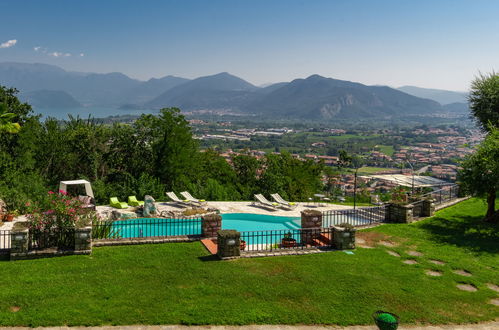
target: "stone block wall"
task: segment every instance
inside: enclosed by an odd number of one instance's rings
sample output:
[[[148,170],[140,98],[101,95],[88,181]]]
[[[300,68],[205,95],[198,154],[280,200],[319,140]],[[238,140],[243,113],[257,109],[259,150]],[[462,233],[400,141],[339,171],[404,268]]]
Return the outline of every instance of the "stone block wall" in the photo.
[[[308,209],[301,212],[301,227],[304,228],[322,228],[322,212],[315,210],[308,210]]]
[[[217,214],[208,214],[203,216],[202,217],[202,221],[201,225],[202,229],[202,233],[201,233],[203,237],[210,238],[217,237],[217,233],[222,229],[222,219],[221,215]]]
[[[217,243],[218,247],[217,254],[221,259],[228,258],[240,257],[240,232],[233,230],[219,230],[217,234]]]
[[[28,249],[29,229],[13,229],[11,232],[11,248],[10,252],[11,260],[16,260],[19,256],[23,256],[28,253]]]
[[[414,221],[413,210],[413,206],[409,204],[410,205],[404,205],[396,204],[392,203],[387,205],[385,215],[385,221],[389,222],[404,223],[411,223]]]
[[[301,212],[301,225],[302,229],[301,236],[301,243],[306,244],[313,245],[313,241],[321,235],[322,221],[322,216],[323,218],[322,212],[315,210],[305,210]]]
[[[425,199],[424,201],[423,199],[422,205],[421,216],[425,217],[429,217],[434,215],[436,206],[435,205],[435,200],[433,199]]]
[[[355,242],[356,228],[349,228],[337,226],[331,226],[333,236],[332,239],[332,247],[340,250],[349,249],[355,249]]]
[[[92,238],[91,234],[92,230],[92,227],[86,227],[82,228],[79,228],[75,229],[75,245],[74,250],[80,252],[84,252],[88,253],[91,251],[92,247]]]

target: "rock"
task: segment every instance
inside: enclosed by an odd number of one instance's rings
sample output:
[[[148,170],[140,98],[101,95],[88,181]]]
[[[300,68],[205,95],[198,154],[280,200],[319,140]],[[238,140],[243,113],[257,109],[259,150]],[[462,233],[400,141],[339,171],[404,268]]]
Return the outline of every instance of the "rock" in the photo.
[[[157,210],[155,205],[155,201],[153,197],[149,195],[146,195],[144,198],[144,203],[143,216],[145,217],[149,217],[155,215],[157,215]]]
[[[114,220],[125,220],[130,219],[137,218],[137,217],[136,213],[127,211],[121,211],[113,210],[111,215],[111,219]]]

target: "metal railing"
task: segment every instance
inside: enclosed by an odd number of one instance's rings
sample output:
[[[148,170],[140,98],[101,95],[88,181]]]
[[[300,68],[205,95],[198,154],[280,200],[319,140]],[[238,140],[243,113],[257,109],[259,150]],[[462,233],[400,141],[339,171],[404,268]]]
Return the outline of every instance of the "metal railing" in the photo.
[[[459,197],[459,185],[450,185],[438,190],[418,196],[418,200],[409,204],[413,206],[413,216],[417,217],[421,216],[422,212],[423,200],[431,198],[434,200],[434,204],[439,205],[444,203],[449,202]]]
[[[0,230],[0,254],[8,253],[10,251],[11,245],[11,231],[9,230]]]
[[[38,250],[50,248],[56,248],[60,250],[70,250],[74,249],[75,241],[75,227],[69,227],[67,228],[37,229],[30,229],[28,236],[28,250]]]
[[[104,221],[92,224],[92,235],[93,239],[111,239],[161,237],[187,236],[200,235],[202,219],[198,218],[168,219],[166,218],[153,218],[149,219],[136,219],[112,221]]]
[[[430,196],[435,200],[435,204],[440,204],[448,202],[458,198],[459,196],[459,186],[457,185],[451,185],[453,186],[448,186],[421,196],[422,199],[428,198]]]
[[[241,248],[242,252],[259,252],[266,251],[289,250],[299,250],[323,247],[330,247],[332,239],[332,228],[322,228],[320,229],[301,229],[279,230],[251,231],[244,231],[240,232],[241,244]]]
[[[380,206],[376,207],[370,207],[353,209],[341,210],[336,210],[326,211],[322,213],[323,217],[322,219],[323,227],[329,227],[333,225],[338,225],[342,223],[348,223],[354,226],[364,226],[371,225],[375,223],[379,223],[385,221],[385,206]]]

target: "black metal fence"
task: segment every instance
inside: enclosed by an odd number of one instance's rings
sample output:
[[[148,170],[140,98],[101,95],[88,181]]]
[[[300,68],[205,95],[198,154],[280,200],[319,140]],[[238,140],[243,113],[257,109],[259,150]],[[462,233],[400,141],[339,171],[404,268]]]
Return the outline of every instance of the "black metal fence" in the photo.
[[[136,219],[112,221],[104,221],[92,224],[92,235],[93,239],[111,239],[134,238],[161,237],[190,236],[201,235],[201,228],[202,218],[196,218],[169,219],[163,218],[152,218],[150,219]]]
[[[413,207],[413,217],[420,217],[422,214],[422,210],[423,200],[431,198],[434,200],[434,204],[438,205],[449,202],[458,198],[459,198],[459,185],[449,185],[441,189],[422,195],[418,197],[418,201],[411,203]]]
[[[39,229],[30,229],[28,236],[28,250],[38,250],[50,248],[56,248],[60,250],[70,250],[74,249],[75,243],[75,227],[70,227],[64,228],[56,228],[37,230]]]
[[[322,219],[323,227],[329,227],[332,225],[338,225],[342,223],[348,223],[354,226],[364,226],[371,225],[375,223],[379,223],[384,221],[385,217],[385,206],[379,206],[377,207],[370,207],[353,209],[341,210],[336,210],[326,211],[322,213],[323,217]]]
[[[453,185],[451,186],[447,186],[441,189],[432,192],[421,196],[422,199],[427,198],[430,196],[435,200],[435,204],[440,204],[448,202],[458,198],[459,196],[459,186],[457,185]]]
[[[259,252],[266,251],[289,250],[300,250],[314,248],[327,247],[331,247],[332,232],[332,228],[323,228],[319,229],[303,229],[281,230],[251,231],[244,231],[240,232],[241,236],[241,250],[244,252]]]
[[[11,232],[8,230],[0,230],[0,254],[8,253],[10,251],[11,245]]]

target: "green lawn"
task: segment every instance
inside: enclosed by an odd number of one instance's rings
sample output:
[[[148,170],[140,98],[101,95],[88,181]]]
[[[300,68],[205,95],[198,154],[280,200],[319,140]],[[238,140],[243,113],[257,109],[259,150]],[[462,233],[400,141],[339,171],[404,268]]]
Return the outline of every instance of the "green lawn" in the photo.
[[[394,168],[390,168],[376,167],[367,166],[359,168],[358,173],[361,174],[373,174],[380,171],[397,170]]]
[[[395,150],[393,146],[391,145],[378,145],[380,152],[381,152],[391,157],[394,154]]]
[[[372,249],[358,248],[352,256],[340,251],[313,255],[215,261],[199,243],[178,243],[94,248],[92,256],[72,256],[26,261],[0,261],[0,324],[4,326],[21,325],[32,326],[126,324],[240,324],[372,324],[371,314],[378,309],[391,311],[399,315],[404,323],[457,323],[485,321],[499,317],[499,307],[486,303],[499,294],[487,288],[486,283],[499,284],[499,237],[498,230],[480,223],[479,219],[486,209],[481,200],[473,199],[438,213],[434,218],[410,225],[397,224],[380,226],[363,232],[361,236],[387,240],[399,245],[392,248],[381,246]],[[411,249],[425,254],[416,258],[421,264],[409,265],[401,263]],[[459,282],[473,283],[478,289],[477,293],[460,291],[454,286]],[[437,269],[443,272],[442,277],[430,277],[424,274],[425,269]],[[454,268],[464,269],[472,273],[473,277],[465,277],[451,273]],[[445,261],[445,265],[439,266],[429,263],[429,257]],[[400,252],[402,258],[393,257],[387,253],[388,249]]]

